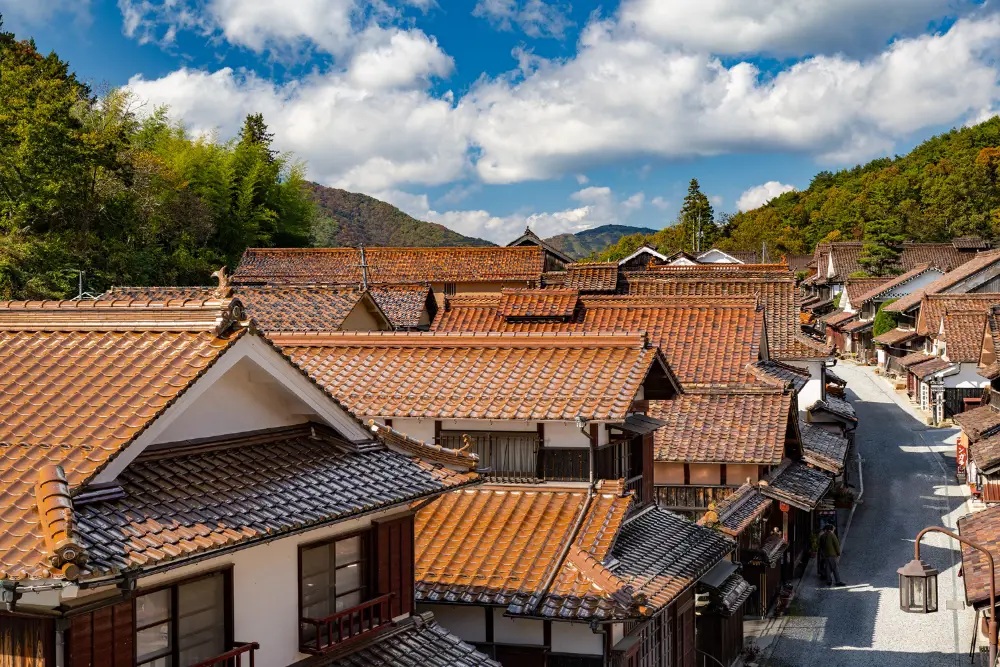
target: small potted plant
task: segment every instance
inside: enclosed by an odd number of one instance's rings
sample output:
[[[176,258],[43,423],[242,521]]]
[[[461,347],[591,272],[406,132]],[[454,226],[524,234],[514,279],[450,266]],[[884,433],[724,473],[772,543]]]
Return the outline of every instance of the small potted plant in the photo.
[[[810,536],[810,554],[812,558],[816,558],[818,551],[818,534],[814,532]]]

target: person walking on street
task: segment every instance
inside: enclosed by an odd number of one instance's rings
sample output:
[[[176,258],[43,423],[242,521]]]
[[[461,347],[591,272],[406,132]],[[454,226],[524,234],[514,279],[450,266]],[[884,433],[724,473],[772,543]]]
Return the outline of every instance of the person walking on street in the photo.
[[[831,587],[835,583],[838,587],[846,585],[841,579],[838,566],[838,561],[841,551],[839,539],[833,531],[833,526],[830,524],[826,524],[819,538],[819,556],[823,561],[823,569],[827,585]]]

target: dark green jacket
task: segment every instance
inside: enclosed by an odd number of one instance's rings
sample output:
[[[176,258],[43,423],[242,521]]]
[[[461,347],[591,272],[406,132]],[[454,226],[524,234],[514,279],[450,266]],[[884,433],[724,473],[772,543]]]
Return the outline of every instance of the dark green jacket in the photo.
[[[823,556],[832,557],[840,556],[840,546],[839,539],[833,531],[823,531],[819,537],[818,544],[819,554]]]

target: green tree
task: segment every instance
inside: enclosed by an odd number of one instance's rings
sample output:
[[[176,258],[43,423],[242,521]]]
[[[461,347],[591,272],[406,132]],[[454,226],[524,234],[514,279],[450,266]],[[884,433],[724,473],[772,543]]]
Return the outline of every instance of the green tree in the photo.
[[[867,271],[871,276],[885,276],[898,272],[898,261],[902,251],[902,245],[906,237],[899,232],[896,222],[885,218],[880,218],[866,223],[864,242],[858,261]]]
[[[682,235],[683,243],[682,249],[698,252],[710,249],[718,234],[718,229],[715,224],[713,208],[708,198],[701,190],[697,179],[692,178],[686,195],[679,213],[677,225]]]
[[[897,314],[893,312],[888,312],[883,309],[897,299],[891,299],[882,303],[879,308],[874,319],[873,328],[873,336],[877,336],[897,328]]]

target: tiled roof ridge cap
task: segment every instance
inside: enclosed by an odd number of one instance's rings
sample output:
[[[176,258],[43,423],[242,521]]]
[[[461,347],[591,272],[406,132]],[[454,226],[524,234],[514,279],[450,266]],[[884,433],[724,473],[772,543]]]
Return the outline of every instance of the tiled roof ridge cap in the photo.
[[[220,337],[236,328],[245,328],[245,310],[239,298],[163,301],[148,300],[140,301],[4,301],[0,302],[0,331],[62,332],[81,331],[106,331],[213,332]]]
[[[537,287],[521,288],[503,287],[499,295],[526,295],[530,294],[553,295],[559,296],[579,294],[579,290],[575,288],[559,287]],[[465,298],[477,295],[461,295]],[[452,299],[457,297],[448,297]]]
[[[490,252],[505,251],[535,254],[541,251],[540,246],[398,246],[374,246],[364,246],[365,253],[390,251],[425,252],[459,251]],[[317,248],[313,247],[293,248],[247,248],[244,253],[279,254],[315,254],[360,253],[360,247],[352,246],[340,246]]]
[[[589,262],[575,262],[567,265],[567,270],[586,268],[606,268],[617,267],[618,265],[617,261],[591,261]]]
[[[779,387],[775,385],[764,387],[757,385],[748,384],[736,386],[732,385],[726,386],[698,385],[686,384],[684,393],[690,395],[730,395],[734,396],[749,395],[785,395],[785,386]]]
[[[76,533],[73,503],[68,483],[63,467],[58,465],[46,465],[39,469],[35,489],[36,504],[50,568],[70,581],[78,578],[82,567],[86,564],[88,557]]]
[[[634,587],[617,576],[602,563],[586,552],[578,545],[574,543],[569,548],[565,560],[590,579],[592,583],[605,592],[620,606],[628,611],[645,604],[646,599],[644,595],[636,593]]]
[[[463,448],[459,449],[448,448],[418,440],[410,437],[404,433],[370,419],[368,424],[372,432],[376,434],[390,447],[394,444],[404,449],[409,453],[413,453],[424,458],[439,461],[445,456],[455,458],[466,463],[469,469],[475,468],[479,462],[479,458],[477,454],[464,451],[472,444],[467,442]],[[392,438],[391,442],[386,440],[386,436]]]
[[[139,463],[148,461],[182,457],[198,453],[213,452],[233,448],[252,446],[309,436],[316,437],[317,433],[325,440],[332,440],[346,450],[353,448],[353,444],[344,440],[334,430],[322,423],[309,421],[299,424],[254,430],[241,433],[234,433],[156,444],[148,447],[136,457],[135,462]]]
[[[276,332],[267,336],[276,344],[284,346],[318,346],[365,347],[379,344],[392,346],[415,347],[491,347],[495,345],[514,348],[525,347],[553,347],[561,345],[571,347],[647,349],[648,339],[645,333],[622,333],[608,330],[595,332],[396,332]]]
[[[103,310],[158,309],[211,310],[224,307],[236,299],[229,297],[206,299],[182,298],[174,299],[131,299],[109,300],[76,299],[54,300],[16,300],[0,301],[0,311],[20,312],[53,311],[64,312]]]

